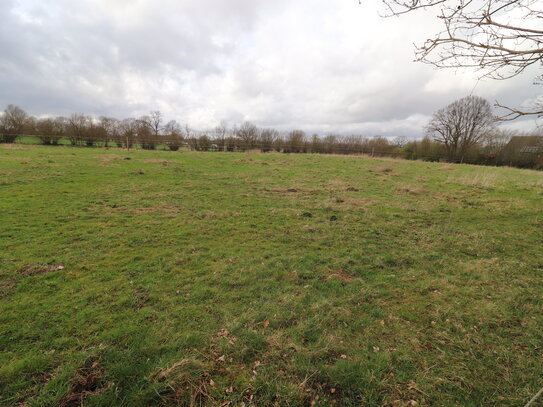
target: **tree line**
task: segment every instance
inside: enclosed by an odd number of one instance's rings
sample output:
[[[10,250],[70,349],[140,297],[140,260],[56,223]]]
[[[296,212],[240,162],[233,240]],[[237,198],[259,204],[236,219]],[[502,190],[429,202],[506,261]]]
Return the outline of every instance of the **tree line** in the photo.
[[[165,122],[160,111],[153,111],[145,116],[120,120],[105,116],[97,118],[82,114],[73,114],[68,117],[38,118],[29,115],[19,107],[10,104],[0,117],[0,142],[10,143],[36,140],[46,145],[65,145],[95,147],[141,148],[149,150],[160,149],[178,150],[182,148],[198,151],[220,151],[229,152],[258,150],[264,152],[334,154],[362,154],[434,161],[442,161],[489,165],[506,165],[530,168],[543,168],[543,137],[539,134],[525,134],[497,127],[488,102],[483,98],[469,96],[456,101],[435,113],[426,128],[424,139],[411,141],[404,137],[388,138],[384,137],[344,136],[338,134],[310,135],[301,130],[282,132],[269,128],[260,128],[249,122],[234,127],[222,122],[211,131],[197,131],[174,120]]]

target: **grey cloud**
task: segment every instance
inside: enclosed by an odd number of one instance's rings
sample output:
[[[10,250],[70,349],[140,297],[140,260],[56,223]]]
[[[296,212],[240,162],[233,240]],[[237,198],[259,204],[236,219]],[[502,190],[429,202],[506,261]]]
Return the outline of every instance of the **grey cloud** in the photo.
[[[425,120],[436,109],[470,92],[506,103],[518,104],[538,93],[526,75],[503,84],[476,84],[473,74],[437,73],[428,67],[412,62],[412,42],[418,42],[433,31],[425,31],[424,15],[384,21],[370,5],[359,6],[356,2],[332,2],[317,0],[309,5],[305,2],[250,0],[162,0],[158,1],[56,0],[45,2],[34,0],[4,0],[0,6],[0,104],[17,103],[33,114],[68,114],[73,111],[99,115],[133,116],[158,108],[168,116],[196,127],[211,127],[223,119],[232,123],[250,119],[260,125],[285,129],[293,127],[322,132],[420,135]]]

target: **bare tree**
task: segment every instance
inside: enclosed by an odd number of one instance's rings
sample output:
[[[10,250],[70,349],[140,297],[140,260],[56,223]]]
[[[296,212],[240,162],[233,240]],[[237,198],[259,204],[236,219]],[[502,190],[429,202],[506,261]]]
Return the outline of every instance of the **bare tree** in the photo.
[[[237,129],[236,134],[237,138],[241,141],[242,148],[246,149],[250,149],[255,147],[257,141],[258,135],[258,128],[253,124],[249,122],[245,122]]]
[[[439,9],[438,17],[443,24],[443,30],[416,48],[417,60],[428,63],[440,68],[449,67],[472,67],[479,70],[482,76],[497,79],[508,79],[521,73],[530,66],[543,63],[543,31],[540,23],[543,16],[542,2],[537,0],[383,0],[390,15],[400,15],[420,9],[429,8]],[[529,110],[509,108],[498,103],[496,105],[509,111],[501,119],[512,120],[521,116],[533,114],[543,115],[543,104],[537,103]]]
[[[138,128],[139,126],[138,121],[132,118],[128,118],[121,121],[119,128],[119,138],[122,144],[128,150],[133,146],[135,139],[137,135]]]
[[[99,118],[100,136],[101,140],[104,144],[105,147],[107,147],[109,142],[118,138],[119,125],[119,121],[117,119],[110,117],[102,116]]]
[[[144,116],[140,119],[143,124],[152,132],[156,139],[162,129],[162,113],[159,111],[151,111],[148,116]]]
[[[263,129],[260,134],[260,147],[262,152],[269,152],[273,150],[274,143],[275,143],[279,136],[279,134],[277,130],[273,129]]]
[[[51,118],[37,119],[34,125],[35,132],[39,139],[46,145],[54,145],[58,144],[59,139],[63,133],[63,130],[60,125],[59,121]]]
[[[68,137],[72,145],[80,144],[86,139],[90,118],[82,114],[72,114],[68,119]]]
[[[492,113],[490,104],[483,98],[475,96],[468,96],[454,102],[447,106],[435,112],[426,129],[429,135],[434,136],[434,139],[444,144],[447,154],[448,161],[458,161],[463,162],[469,149],[482,140],[485,135],[491,130],[494,125],[495,119]]]
[[[228,134],[229,131],[227,122],[223,120],[220,123],[215,129],[215,139],[217,144],[220,151],[226,151],[226,141]]]
[[[25,127],[28,122],[29,118],[28,114],[22,109],[17,106],[9,104],[0,117],[0,141],[7,143],[11,143],[15,141],[18,136],[22,135]]]
[[[170,120],[164,127],[164,131],[167,144],[171,151],[175,151],[179,150],[183,143],[183,131],[179,123],[174,120]]]

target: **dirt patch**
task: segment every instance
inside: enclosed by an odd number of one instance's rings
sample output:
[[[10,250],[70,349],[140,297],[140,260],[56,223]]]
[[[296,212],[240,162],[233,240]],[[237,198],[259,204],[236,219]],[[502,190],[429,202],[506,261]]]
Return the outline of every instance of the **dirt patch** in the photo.
[[[43,274],[64,269],[66,267],[62,264],[51,264],[31,263],[24,266],[19,270],[22,275],[29,276]]]
[[[424,195],[429,193],[430,191],[427,190],[423,188],[417,187],[404,187],[399,190],[399,191],[404,193],[408,193],[414,195]]]
[[[346,274],[344,270],[339,270],[338,272],[332,273],[328,275],[325,279],[327,281],[328,281],[334,278],[341,280],[345,282],[350,282],[354,280],[354,277],[350,276],[351,275]]]
[[[350,187],[346,188],[346,191],[352,192],[356,192],[360,190],[359,189],[354,187]]]
[[[59,407],[79,407],[84,405],[84,401],[87,397],[101,393],[114,384],[112,383],[106,383],[104,380],[105,371],[100,367],[100,361],[96,358],[89,358],[82,367],[77,370],[74,378],[71,382],[69,391],[61,399],[59,403]]]

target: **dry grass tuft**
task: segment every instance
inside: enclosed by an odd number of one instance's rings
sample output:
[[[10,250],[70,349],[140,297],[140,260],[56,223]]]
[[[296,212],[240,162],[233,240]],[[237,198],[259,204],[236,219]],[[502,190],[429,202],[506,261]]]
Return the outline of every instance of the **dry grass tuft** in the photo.
[[[498,182],[499,178],[497,174],[484,171],[480,171],[474,174],[466,175],[459,177],[449,177],[448,181],[461,184],[467,186],[482,188],[492,188],[496,186]]]
[[[86,398],[90,396],[96,395],[106,390],[111,387],[114,383],[107,383],[103,380],[105,373],[103,369],[101,368],[99,359],[94,358],[89,358],[82,367],[78,369],[71,383],[70,389],[62,398],[59,403],[59,407],[74,407],[83,406]]]

